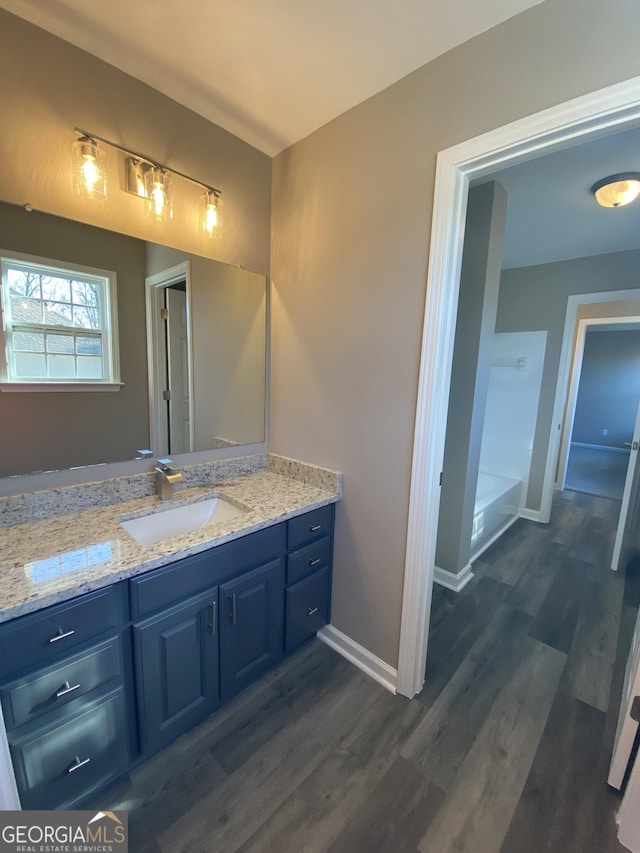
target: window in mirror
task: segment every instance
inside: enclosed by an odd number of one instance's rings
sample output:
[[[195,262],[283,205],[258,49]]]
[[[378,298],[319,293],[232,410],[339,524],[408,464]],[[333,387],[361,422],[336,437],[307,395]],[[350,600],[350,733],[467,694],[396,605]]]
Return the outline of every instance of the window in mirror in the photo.
[[[62,384],[74,387],[118,382],[117,333],[115,302],[116,285],[115,273],[67,265],[63,266],[42,258],[3,254],[0,262],[2,271],[2,336],[1,381],[12,384],[53,385],[57,388]]]

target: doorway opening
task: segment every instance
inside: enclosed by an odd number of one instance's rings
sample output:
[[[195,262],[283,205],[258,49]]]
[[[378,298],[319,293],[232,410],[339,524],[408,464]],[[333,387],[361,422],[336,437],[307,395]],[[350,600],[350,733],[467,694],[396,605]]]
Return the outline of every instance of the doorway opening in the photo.
[[[637,126],[640,120],[640,77],[538,113],[439,153],[437,161],[430,257],[413,457],[397,688],[402,695],[413,696],[422,689],[425,671],[439,501],[439,482],[444,446],[466,206],[470,179],[491,174],[507,163],[516,164],[600,136]],[[559,430],[554,430],[549,442],[541,507],[541,516],[550,514],[559,442]],[[561,424],[566,385],[556,396],[553,424]]]
[[[146,278],[147,339],[151,438],[154,454],[161,456],[188,452],[193,449],[193,423],[192,354],[190,328],[191,282],[189,261]]]

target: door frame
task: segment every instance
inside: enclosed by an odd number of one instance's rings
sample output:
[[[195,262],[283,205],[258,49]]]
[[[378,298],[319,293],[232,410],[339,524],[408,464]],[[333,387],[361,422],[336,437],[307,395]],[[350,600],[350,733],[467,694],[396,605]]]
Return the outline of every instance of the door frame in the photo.
[[[567,309],[567,320],[565,324],[565,336],[563,340],[563,352],[561,359],[556,399],[564,397],[565,402],[555,488],[559,490],[564,490],[573,428],[583,359],[586,334],[590,327],[613,324],[640,323],[640,314],[615,317],[585,318],[576,321],[579,305],[597,303],[604,304],[617,301],[640,301],[640,290],[615,291],[612,296],[621,298],[590,300],[570,296],[570,300],[577,300],[573,313],[573,322],[570,323],[569,313],[570,305]],[[563,373],[569,372],[569,367],[571,373],[567,390],[566,383],[561,387]],[[567,349],[573,348],[572,356],[564,354],[564,343],[569,337]],[[611,295],[599,293],[592,295],[609,297]]]
[[[547,109],[439,152],[436,161],[433,212],[412,463],[397,682],[396,691],[410,698],[419,692],[424,684],[439,505],[439,480],[442,467],[467,199],[470,180],[578,143],[635,126],[640,122],[640,76]],[[552,429],[546,466],[544,495],[550,507],[560,431]]]
[[[160,321],[160,310],[163,299],[163,290],[182,281],[186,281],[186,319],[188,343],[187,350],[189,393],[189,433],[190,451],[194,446],[193,346],[193,339],[191,323],[191,262],[187,260],[182,263],[145,278],[147,350],[148,372],[150,446],[156,456],[168,454],[158,448],[167,447],[168,435],[166,419],[162,416],[164,399],[162,395],[165,388],[166,379],[164,337]]]

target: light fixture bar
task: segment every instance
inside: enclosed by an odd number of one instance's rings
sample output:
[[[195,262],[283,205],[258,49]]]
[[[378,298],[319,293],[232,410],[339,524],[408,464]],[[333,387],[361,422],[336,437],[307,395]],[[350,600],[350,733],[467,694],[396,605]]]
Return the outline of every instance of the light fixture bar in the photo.
[[[186,174],[159,162],[148,156],[132,150],[101,136],[78,127],[74,127],[75,132],[80,134],[84,137],[99,141],[153,167],[169,172],[206,190],[214,193],[218,197],[222,195],[222,191],[217,188],[196,179]]]

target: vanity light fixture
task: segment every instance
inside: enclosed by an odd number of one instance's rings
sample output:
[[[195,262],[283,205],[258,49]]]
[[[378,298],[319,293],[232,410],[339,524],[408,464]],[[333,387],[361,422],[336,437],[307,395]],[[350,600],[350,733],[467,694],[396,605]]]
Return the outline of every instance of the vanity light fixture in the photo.
[[[74,184],[76,191],[86,193],[91,197],[98,197],[101,185],[106,196],[104,164],[105,154],[100,142],[126,154],[125,165],[125,182],[127,191],[145,200],[145,209],[148,216],[158,221],[166,221],[173,216],[172,195],[172,184],[174,175],[193,184],[204,190],[200,218],[201,226],[205,233],[212,237],[222,237],[222,193],[220,189],[210,186],[187,175],[102,137],[76,127],[75,132],[80,136],[73,145],[74,159]],[[102,185],[97,177],[101,176]]]
[[[73,143],[73,176],[74,188],[77,194],[85,194],[92,198],[106,198],[106,185],[105,152],[96,139],[88,135],[83,135]]]
[[[202,230],[210,237],[217,238],[222,237],[222,201],[220,191],[212,190],[207,190],[202,198],[201,219]]]
[[[146,212],[149,217],[158,221],[166,221],[173,216],[171,186],[171,176],[168,170],[157,166],[153,166],[144,173],[144,183],[146,203]]]
[[[618,207],[626,205],[634,201],[640,194],[640,173],[629,172],[612,175],[597,182],[590,188],[599,205],[606,207]]]

